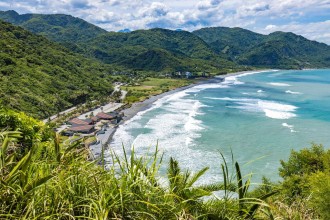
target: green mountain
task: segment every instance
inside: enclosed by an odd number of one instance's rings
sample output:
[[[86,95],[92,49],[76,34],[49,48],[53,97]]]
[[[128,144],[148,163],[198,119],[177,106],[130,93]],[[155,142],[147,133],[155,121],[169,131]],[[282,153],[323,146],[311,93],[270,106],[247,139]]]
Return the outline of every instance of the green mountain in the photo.
[[[24,14],[20,15],[15,11],[0,11],[0,19],[8,22],[22,27],[36,34],[44,36],[53,41],[64,43],[73,43],[85,41],[96,37],[107,32],[101,28],[87,22],[79,18],[74,17],[69,15],[59,14],[45,15],[47,14]]]
[[[237,63],[243,65],[272,68],[315,68],[330,67],[330,46],[315,41],[311,41],[301,36],[291,33],[277,32],[267,35],[263,35],[240,28],[232,28],[217,27],[213,28],[205,28],[192,32],[208,43],[215,52],[219,54],[227,54]]]
[[[227,54],[234,59],[237,56],[245,52],[247,52],[250,47],[259,43],[264,40],[264,35],[258,34],[251,31],[240,28],[216,27],[212,27],[208,28],[205,28],[191,32],[196,35],[202,39],[209,44],[214,51],[219,54]]]
[[[86,57],[95,58],[104,63],[112,65],[122,69],[130,69],[144,71],[162,72],[167,71],[198,71],[221,72],[246,69],[255,67],[268,68],[315,68],[330,67],[330,49],[328,45],[312,41],[292,33],[277,32],[268,35],[264,35],[240,28],[217,27],[200,29],[193,32],[179,31],[173,31],[160,28],[122,33],[108,32],[85,21],[68,15],[51,15],[29,14],[20,15],[14,11],[0,12],[0,19],[19,25],[30,31],[44,36],[53,41],[57,41],[70,50],[81,54]]]
[[[223,68],[235,68],[237,65],[228,60],[225,56],[218,56],[203,40],[189,32],[183,31],[174,31],[156,28],[158,29],[142,30],[135,31],[128,33],[116,33],[112,32],[107,34],[101,35],[80,45],[81,48],[85,48],[85,54],[98,59],[105,63],[114,64],[128,68],[140,70],[160,71],[165,70],[182,70],[191,70],[204,71],[206,69],[210,71],[216,71]]]
[[[0,21],[0,89],[1,98],[2,104],[13,109],[21,110],[39,118],[44,118],[79,103],[83,103],[88,99],[108,95],[112,90],[111,76],[109,74],[109,68],[105,65],[76,54],[55,43],[52,42],[41,36],[35,35],[19,27],[14,26],[8,23]]]
[[[275,32],[265,37],[265,39],[260,43],[252,47],[246,52],[240,55],[237,61],[241,64],[256,66],[264,66],[274,68],[317,68],[330,67],[330,46],[315,41],[311,41],[301,36],[291,33],[279,32]]]

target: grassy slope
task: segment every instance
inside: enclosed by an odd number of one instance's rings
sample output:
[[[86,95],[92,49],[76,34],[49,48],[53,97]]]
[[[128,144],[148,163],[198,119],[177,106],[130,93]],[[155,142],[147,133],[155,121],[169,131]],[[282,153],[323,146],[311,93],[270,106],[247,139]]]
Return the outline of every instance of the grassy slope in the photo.
[[[157,95],[170,90],[190,84],[193,81],[178,79],[170,79],[166,78],[162,79],[156,78],[146,78],[146,79],[137,85],[124,86],[122,89],[128,91],[127,97],[126,98],[126,102],[131,103],[137,101],[142,101],[153,95]]]
[[[0,89],[2,103],[11,108],[27,112],[31,115],[42,118],[71,106],[75,104],[85,102],[89,97],[103,96],[112,91],[111,80],[107,66],[95,61],[89,60],[71,52],[41,36],[37,36],[20,28],[4,22],[0,21],[0,58]]]

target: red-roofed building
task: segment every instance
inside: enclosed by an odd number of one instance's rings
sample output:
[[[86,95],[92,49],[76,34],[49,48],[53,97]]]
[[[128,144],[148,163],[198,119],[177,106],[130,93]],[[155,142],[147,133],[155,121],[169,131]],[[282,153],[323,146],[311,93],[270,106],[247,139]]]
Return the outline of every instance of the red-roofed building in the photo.
[[[95,116],[102,120],[110,120],[115,119],[118,117],[114,114],[109,114],[102,112],[100,112]]]
[[[93,132],[95,130],[93,125],[83,125],[79,126],[75,126],[68,128],[68,132],[69,131],[75,132],[88,134]]]
[[[78,118],[74,118],[69,121],[67,122],[73,126],[84,125],[89,125],[93,123],[93,121],[91,120],[83,120]]]
[[[91,118],[91,119],[93,122],[94,123],[98,121],[100,119],[98,117],[94,116],[92,117]]]

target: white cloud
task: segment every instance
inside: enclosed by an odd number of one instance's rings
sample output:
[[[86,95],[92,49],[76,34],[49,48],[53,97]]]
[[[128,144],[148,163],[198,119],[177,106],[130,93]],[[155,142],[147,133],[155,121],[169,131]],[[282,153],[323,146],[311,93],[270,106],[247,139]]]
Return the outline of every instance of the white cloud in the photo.
[[[278,27],[275,25],[268,25],[265,27],[265,31],[269,31],[272,32],[272,31],[277,29]]]
[[[158,2],[151,2],[153,3],[149,6],[146,6],[140,9],[138,14],[142,17],[157,17],[164,16],[168,13],[169,9],[165,4]]]
[[[329,37],[330,31],[328,24],[330,17],[330,0],[279,0],[275,1],[271,0],[219,0],[132,0],[128,1],[122,0],[13,0],[1,0],[0,5],[0,10],[7,10],[12,9],[22,13],[32,12],[33,13],[64,13],[79,17],[102,27],[106,29],[115,31],[126,28],[135,29],[143,29],[153,27],[160,27],[173,29],[180,28],[188,30],[192,30],[207,26],[221,26],[240,27],[264,33],[277,30],[286,30],[295,32],[311,39],[315,39],[324,42],[330,43]]]
[[[221,1],[219,0],[201,0],[203,1],[199,1],[197,4],[197,8],[200,10],[205,10],[210,8],[214,8],[214,7],[218,6]]]

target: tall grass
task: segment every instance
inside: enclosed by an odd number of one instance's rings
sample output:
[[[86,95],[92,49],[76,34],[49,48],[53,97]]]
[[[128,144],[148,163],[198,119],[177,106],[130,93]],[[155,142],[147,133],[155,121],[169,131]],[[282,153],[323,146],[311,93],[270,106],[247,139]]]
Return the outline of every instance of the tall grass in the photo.
[[[148,157],[137,157],[133,151],[128,156],[123,148],[124,156],[120,157],[113,152],[111,166],[105,170],[103,158],[99,161],[89,161],[90,151],[80,144],[66,145],[60,142],[60,138],[56,135],[47,142],[35,141],[29,151],[19,154],[17,150],[17,141],[20,137],[20,132],[1,132],[0,137],[0,171],[1,175],[0,196],[0,219],[234,219],[252,219],[258,216],[258,213],[267,213],[267,205],[263,200],[274,193],[273,191],[258,198],[249,198],[247,193],[250,183],[249,177],[245,182],[242,176],[239,164],[235,162],[235,170],[234,174],[229,174],[228,163],[224,160],[219,172],[223,173],[223,182],[215,184],[196,186],[196,182],[209,168],[205,168],[195,173],[181,170],[178,161],[172,158],[168,161],[167,185],[160,184],[158,170],[162,162],[162,156],[156,149],[153,155]],[[211,197],[213,191],[222,190],[225,196],[221,198]],[[239,198],[233,198],[228,195],[236,193]]]

